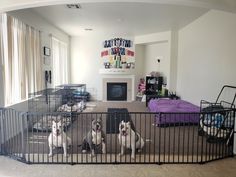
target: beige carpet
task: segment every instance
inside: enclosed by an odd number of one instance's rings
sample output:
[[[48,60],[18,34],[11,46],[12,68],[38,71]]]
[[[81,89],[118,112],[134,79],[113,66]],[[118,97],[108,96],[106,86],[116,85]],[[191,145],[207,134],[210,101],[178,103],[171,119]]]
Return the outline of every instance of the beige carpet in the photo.
[[[231,147],[225,145],[225,143],[207,143],[205,136],[198,136],[198,126],[173,126],[162,128],[154,126],[154,116],[149,116],[136,114],[131,116],[132,122],[134,123],[136,130],[145,140],[145,144],[142,153],[137,154],[136,162],[167,162],[186,162],[191,161],[196,162],[200,160],[202,155],[203,161],[207,156],[207,160],[214,158],[220,158],[226,156],[230,152]],[[80,157],[84,163],[86,158],[81,157],[81,146],[83,139],[91,128],[91,119],[97,116],[103,119],[104,132],[106,132],[106,114],[101,114],[101,112],[107,112],[107,108],[127,108],[131,112],[143,112],[148,111],[143,102],[134,102],[130,103],[124,102],[89,102],[87,106],[86,112],[90,112],[85,114],[79,114],[75,119],[72,125],[68,128],[67,133],[73,140],[73,146],[67,150],[69,154],[78,154],[75,158],[68,159],[69,162],[77,163],[81,161]],[[35,132],[28,132],[28,140],[25,138],[26,150],[26,154],[35,154],[34,158],[28,157],[27,160],[31,162],[46,162],[52,160],[43,156],[48,154],[48,138],[49,132]],[[101,161],[111,163],[114,161],[114,157],[109,160],[111,154],[119,154],[120,148],[117,138],[117,134],[112,134],[106,133],[106,141],[107,153],[105,157],[101,158]],[[17,136],[16,138],[7,143],[6,148],[12,153],[20,153],[21,141],[21,136]],[[54,154],[59,154],[59,158],[63,152],[62,149],[58,149]],[[60,161],[56,155],[53,162]],[[128,151],[126,154],[128,160],[130,154]],[[145,154],[145,160],[139,157]],[[156,155],[152,158],[153,153]],[[9,147],[16,147],[12,149]]]
[[[129,112],[148,112],[148,108],[145,106],[145,102],[136,101],[132,102],[115,102],[117,101],[111,102],[102,102],[98,101],[96,102],[88,102],[87,104],[87,108],[88,112],[107,112],[107,108],[127,108]]]
[[[74,176],[79,177],[112,177],[110,176],[119,177],[161,177],[236,177],[236,158],[229,158],[222,160],[212,162],[202,165],[195,164],[193,165],[179,165],[181,164],[176,165],[172,164],[168,165],[167,164],[159,166],[160,165],[76,165],[72,166],[68,165],[29,165],[4,157],[0,156],[0,177],[66,177],[70,177]],[[107,102],[103,103],[99,102],[89,102],[87,112],[106,112],[108,107],[119,108],[127,108],[131,112],[143,112],[148,111],[144,103],[140,102],[129,103],[119,102]]]
[[[76,165],[72,166],[68,165],[30,165],[24,164],[6,157],[0,157],[0,177],[112,177],[110,176],[117,177],[236,177],[236,158],[230,158],[201,165],[196,164],[194,165],[172,165],[174,164],[166,165],[103,165]]]

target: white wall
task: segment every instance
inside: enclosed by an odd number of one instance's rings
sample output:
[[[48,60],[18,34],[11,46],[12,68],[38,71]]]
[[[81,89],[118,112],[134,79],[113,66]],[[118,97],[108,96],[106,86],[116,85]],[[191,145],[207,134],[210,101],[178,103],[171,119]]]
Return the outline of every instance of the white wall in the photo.
[[[153,71],[160,71],[163,75],[168,89],[172,91],[175,91],[176,87],[176,79],[177,67],[173,66],[171,62],[176,63],[177,61],[176,56],[171,54],[171,53],[177,49],[176,42],[177,39],[175,33],[171,31],[165,31],[167,32],[163,32],[150,34],[139,36],[135,36],[135,43],[136,45],[140,44],[145,45],[143,63],[144,63],[143,72],[144,76],[143,77]],[[160,63],[158,65],[157,59],[160,59]]]
[[[144,66],[144,71],[145,75],[147,75],[151,73],[153,71],[157,71],[161,73],[164,78],[164,83],[168,83],[166,82],[167,80],[169,84],[170,66],[170,57],[169,45],[167,41],[163,42],[162,42],[151,44],[149,44],[145,45],[145,49]],[[158,63],[157,59],[160,59],[160,63]],[[168,80],[167,78],[168,76]]]
[[[170,40],[171,35],[171,31],[167,31],[165,32],[155,33],[143,35],[137,36],[135,36],[134,41],[135,44],[147,44],[159,42],[165,42]]]
[[[178,69],[177,90],[181,97],[194,103],[199,105],[201,99],[205,99],[210,101],[214,101],[221,88],[225,84],[236,86],[236,68],[235,70],[236,62],[236,14],[220,11],[212,10],[207,13],[181,30],[179,31],[178,54]]]
[[[11,108],[17,111],[26,112],[30,109],[28,109],[28,103],[30,103],[26,100],[27,101],[23,101],[19,103],[9,106],[8,108]]]
[[[109,39],[113,38],[117,36],[95,35],[94,36],[91,32],[91,35],[87,35],[76,37],[72,37],[71,40],[71,79],[72,83],[85,83],[87,88],[91,95],[92,99],[98,100],[102,100],[102,79],[103,75],[99,73],[99,69],[104,68],[103,62],[105,61],[101,58],[101,51],[103,51],[104,50],[103,45],[103,41]],[[118,36],[120,37],[127,39],[129,39],[133,41],[133,37]],[[131,50],[135,50],[132,47]]]
[[[135,93],[137,93],[138,89],[138,85],[140,81],[140,78],[144,78],[145,76],[144,72],[145,50],[145,45],[140,44],[136,44],[138,45],[135,45]]]
[[[66,43],[69,43],[70,41],[68,34],[59,29],[55,26],[48,22],[31,9],[27,9],[18,11],[13,11],[6,13],[17,18],[27,24],[34,27],[39,30],[47,34],[52,34],[58,38]]]
[[[101,67],[101,60],[100,55],[102,43],[103,38],[102,40],[99,36],[88,37],[83,36],[79,37],[72,37],[71,40],[71,79],[72,83],[76,83],[80,84],[85,83],[88,89],[89,88],[94,89],[92,93],[96,100],[98,96],[98,94],[101,94],[101,90],[98,88],[100,88],[102,83],[101,84],[99,74],[99,70]]]
[[[4,96],[4,89],[3,91],[4,88],[2,82],[3,84],[3,76],[1,71],[0,74],[0,107],[4,107],[4,98],[3,100]],[[0,62],[0,71],[4,70],[3,69],[3,67]]]
[[[172,31],[171,34],[171,40],[170,57],[170,75],[169,84],[170,84],[169,86],[170,90],[175,91],[176,91],[177,85],[177,71],[178,55],[178,31]]]

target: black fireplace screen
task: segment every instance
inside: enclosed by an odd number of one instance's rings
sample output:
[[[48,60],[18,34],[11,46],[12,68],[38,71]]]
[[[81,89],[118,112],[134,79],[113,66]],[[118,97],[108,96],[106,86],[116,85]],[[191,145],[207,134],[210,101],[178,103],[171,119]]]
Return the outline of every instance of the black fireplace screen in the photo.
[[[127,83],[107,83],[107,100],[110,101],[127,101]]]

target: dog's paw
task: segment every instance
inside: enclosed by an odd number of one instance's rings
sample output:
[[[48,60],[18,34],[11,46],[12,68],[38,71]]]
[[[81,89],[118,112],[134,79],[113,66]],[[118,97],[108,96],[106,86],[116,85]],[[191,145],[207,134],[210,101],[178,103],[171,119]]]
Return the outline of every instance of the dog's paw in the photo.
[[[92,158],[95,157],[95,154],[90,154],[91,159]]]
[[[104,146],[102,149],[102,154],[106,154],[106,148]]]
[[[140,153],[142,152],[142,149],[137,149],[137,152]]]
[[[54,155],[51,153],[49,153],[48,156],[51,157]]]
[[[82,150],[82,153],[87,153],[87,150]]]
[[[67,158],[70,156],[68,154],[64,154],[64,157]]]
[[[119,153],[118,156],[123,156],[125,154]]]
[[[135,160],[135,156],[133,154],[131,157],[132,160]]]

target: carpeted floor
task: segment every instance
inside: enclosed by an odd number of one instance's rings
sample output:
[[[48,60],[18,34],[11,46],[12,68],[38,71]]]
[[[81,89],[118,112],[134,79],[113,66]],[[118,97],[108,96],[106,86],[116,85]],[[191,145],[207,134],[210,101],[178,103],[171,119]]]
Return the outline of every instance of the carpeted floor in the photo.
[[[157,160],[160,156],[162,157],[161,161],[172,161],[177,155],[181,158],[174,161],[183,161],[183,157],[189,156],[189,159],[184,159],[184,161],[196,161],[196,155],[199,160],[201,155],[210,159],[215,156],[215,152],[220,153],[222,156],[227,155],[229,149],[224,143],[220,144],[207,143],[205,137],[198,135],[198,126],[193,126],[159,127],[154,126],[154,116],[134,114],[130,117],[137,131],[146,142],[141,155],[146,154],[148,160],[152,162]],[[145,103],[139,102],[134,102],[130,103],[124,102],[90,102],[86,110],[87,114],[79,114],[67,131],[67,135],[71,137],[73,141],[73,147],[68,150],[68,154],[81,154],[81,146],[83,139],[89,130],[91,130],[91,122],[93,118],[101,117],[103,121],[103,131],[109,130],[106,123],[107,117],[107,108],[126,108],[130,112],[149,112],[145,106]],[[29,141],[25,140],[26,144],[26,152],[31,154],[35,153],[37,159],[37,154],[48,154],[48,132],[40,133],[42,132],[31,132],[27,134]],[[120,150],[117,133],[106,133],[107,156],[109,157],[109,154],[118,154]],[[12,150],[12,152],[17,152],[17,148],[21,146],[17,140],[13,140],[8,145],[15,143],[16,149]],[[60,148],[55,154],[60,154],[63,152]],[[158,155],[155,159],[149,157],[154,154]],[[38,160],[32,159],[36,162]]]
[[[0,156],[0,177],[73,177],[71,176],[79,177],[112,177],[110,176],[119,177],[235,177],[236,171],[236,158],[230,158],[222,160],[216,161],[202,165],[196,164],[192,165],[180,164],[152,165],[72,165],[74,166],[66,165],[29,165],[21,163],[15,160]]]
[[[121,177],[133,177],[131,176],[140,177],[200,177],[234,177],[236,173],[236,158],[229,158],[222,160],[212,162],[202,165],[194,164],[196,165],[176,165],[172,164],[168,165],[167,164],[159,166],[157,165],[76,165],[72,166],[68,165],[29,165],[10,159],[6,157],[0,156],[0,177],[42,177],[40,176],[49,177],[56,177],[60,176],[67,177],[75,176],[80,177],[92,177],[99,176],[106,177],[110,176]],[[89,102],[87,112],[106,112],[108,108],[127,108],[131,112],[148,112],[147,108],[145,107],[145,103],[139,102],[126,103],[124,102]],[[43,142],[44,143],[43,147],[46,153],[48,150],[48,148],[46,140],[48,135],[43,134],[37,141],[41,146]],[[176,132],[172,132],[174,130],[166,128],[158,128],[159,133],[164,136],[164,130],[168,133],[170,132],[178,134]],[[70,130],[73,130],[73,126],[76,127],[82,126],[86,122],[82,121],[82,122],[76,121],[73,125]],[[161,142],[161,148],[164,148],[164,145],[169,141]],[[32,140],[36,140],[35,134],[30,135]],[[183,134],[183,130],[180,128],[180,135]],[[154,130],[155,126],[151,126],[150,130]],[[141,125],[137,125],[138,129],[141,130]],[[172,141],[172,147],[177,145]],[[145,132],[141,132],[142,135],[145,135]],[[181,144],[181,146],[185,144],[183,141]],[[147,139],[150,138],[146,133]],[[80,134],[81,139],[83,134]],[[165,135],[166,137],[170,137],[166,134]],[[149,130],[149,127],[146,128]],[[151,125],[149,121],[149,125]],[[31,150],[35,148],[31,148]],[[150,148],[146,148],[147,150]],[[168,151],[164,152],[167,153]],[[186,128],[185,131],[186,134]]]
[[[99,101],[95,102],[88,102],[88,110],[90,110],[92,112],[107,112],[107,109],[110,108],[127,108],[129,112],[148,112],[148,108],[146,107],[145,102],[136,101],[132,102],[111,102],[102,102]]]

